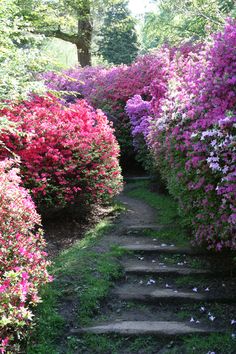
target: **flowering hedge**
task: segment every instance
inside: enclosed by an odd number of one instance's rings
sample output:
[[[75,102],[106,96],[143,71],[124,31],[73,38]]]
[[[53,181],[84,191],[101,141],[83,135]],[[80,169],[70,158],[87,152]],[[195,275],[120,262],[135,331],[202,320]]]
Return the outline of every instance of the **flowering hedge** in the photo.
[[[236,149],[235,145],[236,103],[236,93],[235,89],[236,77],[236,51],[236,23],[230,20],[223,33],[218,33],[202,49],[198,54],[190,54],[186,57],[176,57],[173,61],[170,68],[171,77],[168,84],[168,90],[158,109],[153,108],[155,115],[149,135],[149,144],[154,152],[157,163],[168,184],[170,192],[178,199],[187,224],[194,228],[196,243],[205,245],[218,251],[225,248],[236,249]]]
[[[58,205],[62,206],[76,201],[88,204],[107,200],[121,189],[121,178],[118,160],[119,150],[118,145],[113,134],[113,130],[102,111],[94,111],[84,100],[64,106],[53,96],[46,97],[33,97],[32,100],[23,102],[19,105],[4,109],[1,113],[7,117],[9,121],[17,123],[18,129],[22,134],[2,134],[1,138],[7,147],[21,157],[21,170],[24,186],[30,189],[35,201],[41,206],[53,206]],[[1,150],[1,156],[6,156],[5,149]]]
[[[154,166],[153,158],[152,158],[150,149],[148,149],[147,144],[147,139],[149,131],[150,123],[153,117],[153,111],[151,105],[151,101],[147,101],[142,99],[141,95],[136,95],[128,100],[126,106],[126,111],[129,117],[131,124],[131,133],[133,138],[133,142],[134,148],[137,154],[136,157],[137,161],[140,162],[144,169],[150,172],[153,170]]]
[[[124,155],[128,155],[132,144],[139,152],[139,159],[145,163],[148,155],[145,141],[154,158],[156,164],[167,184],[170,192],[178,200],[186,225],[193,229],[196,243],[218,250],[236,248],[236,169],[235,135],[236,113],[236,94],[235,90],[236,76],[235,62],[236,26],[235,21],[229,20],[223,32],[217,34],[207,42],[196,46],[186,45],[178,49],[161,48],[157,53],[140,58],[130,66],[121,66],[109,69],[96,68],[82,70],[78,68],[67,73],[74,79],[64,78],[63,86],[55,77],[52,85],[57,85],[56,89],[81,92],[93,106],[102,108],[115,121],[116,133]],[[82,77],[89,78],[84,84]],[[133,136],[133,142],[129,139]]]
[[[102,109],[107,115],[110,121],[114,121],[115,133],[121,148],[122,161],[128,162],[126,158],[133,155],[133,144],[130,129],[131,129],[130,122],[125,109],[127,101],[136,94],[142,95],[146,98],[150,96],[150,87],[155,77],[158,84],[158,78],[163,77],[171,55],[172,55],[168,49],[164,48],[154,55],[146,55],[139,58],[130,66],[123,65],[106,69],[101,67],[93,68],[88,67],[84,69],[78,68],[72,69],[65,71],[61,74],[51,73],[46,73],[44,77],[49,88],[54,90],[66,92],[65,97],[68,102],[74,101],[77,95],[82,95],[93,107]]]
[[[44,250],[45,244],[40,226],[40,218],[36,211],[35,206],[29,194],[24,188],[20,186],[21,180],[18,174],[20,169],[13,168],[13,160],[5,160],[0,162],[0,270],[0,352],[15,352],[12,346],[16,339],[19,341],[23,336],[25,331],[30,324],[33,316],[32,307],[40,301],[38,292],[41,285],[51,280],[47,270],[48,263]]]

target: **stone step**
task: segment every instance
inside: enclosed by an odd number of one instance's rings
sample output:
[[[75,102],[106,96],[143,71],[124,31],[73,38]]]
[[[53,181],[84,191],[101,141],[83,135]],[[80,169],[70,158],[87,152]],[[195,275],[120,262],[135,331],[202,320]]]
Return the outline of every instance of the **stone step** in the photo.
[[[128,273],[139,274],[153,274],[160,275],[158,274],[165,275],[199,275],[213,275],[211,276],[218,274],[217,272],[214,272],[208,269],[199,269],[183,267],[165,266],[166,265],[161,266],[147,262],[144,261],[140,263],[135,260],[130,260],[132,261],[123,261],[122,264],[124,268],[125,273],[130,274]],[[222,272],[219,273],[223,274]]]
[[[141,233],[145,231],[145,230],[158,231],[162,230],[163,228],[164,227],[156,224],[143,224],[141,225],[131,225],[126,228],[126,233],[132,234],[130,233],[135,233],[135,234],[140,232]]]
[[[175,254],[196,255],[208,255],[209,253],[203,250],[199,249],[184,247],[179,247],[172,245],[168,245],[164,244],[158,245],[154,243],[140,243],[138,240],[137,243],[122,245],[121,248],[128,251],[143,253],[148,253],[169,254]]]
[[[154,178],[154,176],[149,176],[133,177],[128,177],[124,176],[124,181],[132,181],[130,182],[135,181],[141,181],[150,180]]]
[[[222,332],[221,330],[217,330],[201,327],[198,325],[192,325],[180,322],[170,321],[172,322],[166,321],[115,321],[117,322],[107,323],[90,327],[80,328],[76,329],[72,329],[70,332],[71,335],[79,335],[84,333],[105,334],[115,334],[132,336],[143,335],[153,335],[159,337],[174,337],[195,334],[199,334],[206,335],[210,333],[217,332]]]
[[[145,285],[141,286],[126,284],[113,290],[113,294],[117,296],[122,300],[155,303],[161,302],[168,303],[182,303],[205,302],[236,303],[236,299],[234,295],[216,295],[208,293],[199,293],[183,291],[177,291],[173,289],[165,289],[157,288],[153,289],[152,287]]]

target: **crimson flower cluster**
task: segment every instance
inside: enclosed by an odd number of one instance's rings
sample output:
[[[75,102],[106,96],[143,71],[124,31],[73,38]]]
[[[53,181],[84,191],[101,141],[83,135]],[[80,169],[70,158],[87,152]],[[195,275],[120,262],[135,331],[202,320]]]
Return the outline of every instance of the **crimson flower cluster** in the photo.
[[[114,136],[112,127],[103,113],[93,109],[84,101],[78,101],[73,104],[63,105],[53,96],[34,97],[30,100],[3,110],[1,113],[6,116],[9,121],[16,123],[19,134],[2,134],[1,139],[7,148],[18,155],[21,160],[21,171],[23,183],[31,192],[34,199],[39,206],[64,206],[69,203],[79,202],[89,204],[96,202],[104,202],[117,193],[121,188],[122,183],[118,159],[119,153],[119,148]],[[7,151],[3,148],[0,155],[5,158]]]

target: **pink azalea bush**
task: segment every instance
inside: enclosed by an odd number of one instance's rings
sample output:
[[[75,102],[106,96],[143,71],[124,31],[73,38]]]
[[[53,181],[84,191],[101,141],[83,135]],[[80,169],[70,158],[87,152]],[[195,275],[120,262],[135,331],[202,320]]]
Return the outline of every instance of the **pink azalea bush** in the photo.
[[[83,96],[93,107],[102,109],[107,115],[110,121],[114,121],[115,133],[121,148],[122,162],[123,158],[127,163],[127,158],[133,154],[133,144],[131,134],[131,126],[130,121],[125,109],[126,104],[128,99],[132,98],[136,94],[142,95],[147,99],[150,95],[150,87],[155,77],[158,82],[158,78],[162,77],[166,67],[172,54],[169,49],[163,48],[161,51],[155,54],[146,55],[139,58],[130,66],[122,65],[106,69],[101,67],[92,68],[88,67],[83,69],[76,68],[65,71],[61,74],[51,73],[46,73],[44,76],[46,83],[50,89],[65,92],[65,97],[68,102],[74,101],[77,94]]]
[[[186,224],[194,228],[196,243],[219,251],[226,248],[236,249],[236,150],[235,146],[236,116],[236,93],[235,89],[236,77],[236,25],[234,21],[229,21],[223,32],[215,35],[202,49],[199,53],[190,53],[187,57],[177,56],[173,61],[170,67],[170,78],[168,84],[168,90],[157,108],[154,104],[153,109],[155,117],[152,122],[148,138],[149,145],[155,154],[155,158],[173,196],[178,199]]]
[[[0,270],[0,353],[15,352],[14,342],[22,338],[26,330],[30,325],[33,317],[33,307],[40,301],[39,292],[40,286],[52,280],[47,271],[48,262],[44,251],[45,243],[42,232],[40,228],[41,224],[40,218],[36,211],[35,206],[27,190],[21,187],[21,180],[18,168],[13,167],[14,161],[6,159],[0,162]]]
[[[34,199],[39,206],[61,206],[78,201],[88,204],[107,201],[121,189],[122,183],[118,159],[119,153],[119,148],[113,133],[113,129],[106,117],[101,111],[95,111],[83,100],[66,106],[62,104],[53,96],[46,97],[34,97],[30,100],[3,110],[2,114],[6,116],[8,120],[17,124],[18,130],[21,134],[2,134],[1,139],[9,149],[18,155],[21,160],[21,171],[23,183],[31,192]],[[6,157],[6,150],[2,148],[1,156]]]

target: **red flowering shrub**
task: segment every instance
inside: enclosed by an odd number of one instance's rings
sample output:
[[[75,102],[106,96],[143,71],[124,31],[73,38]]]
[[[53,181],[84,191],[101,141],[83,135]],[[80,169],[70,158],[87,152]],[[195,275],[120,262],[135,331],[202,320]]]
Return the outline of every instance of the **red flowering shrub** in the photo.
[[[236,150],[235,146],[236,138],[236,93],[235,89],[236,77],[236,26],[235,22],[231,21],[227,25],[224,32],[216,34],[198,54],[191,54],[186,57],[176,57],[172,64],[170,71],[172,76],[169,81],[169,87],[158,109],[154,109],[155,115],[149,135],[149,144],[154,152],[159,167],[168,184],[169,190],[179,201],[186,223],[194,229],[196,242],[202,244],[219,251],[224,248],[236,249]]]
[[[7,147],[20,156],[22,164],[21,170],[24,186],[30,189],[34,198],[38,205],[58,205],[63,206],[76,200],[84,201],[88,204],[98,201],[105,201],[118,192],[121,187],[121,178],[118,160],[119,150],[118,145],[113,134],[113,130],[104,114],[100,111],[95,112],[85,101],[78,101],[67,106],[62,105],[55,97],[49,96],[45,97],[35,97],[9,109],[5,109],[1,112],[10,120],[18,124],[18,130],[24,135],[2,134],[2,139]],[[6,153],[3,148],[2,157]]]
[[[8,160],[0,161],[0,270],[0,352],[3,353],[11,346],[15,339],[21,339],[25,331],[32,321],[32,307],[39,302],[38,290],[41,285],[51,280],[47,270],[48,263],[46,260],[46,253],[43,251],[45,244],[40,227],[40,218],[36,211],[35,206],[29,194],[24,188],[20,186],[21,180],[18,174],[20,170],[12,167],[14,161]]]

